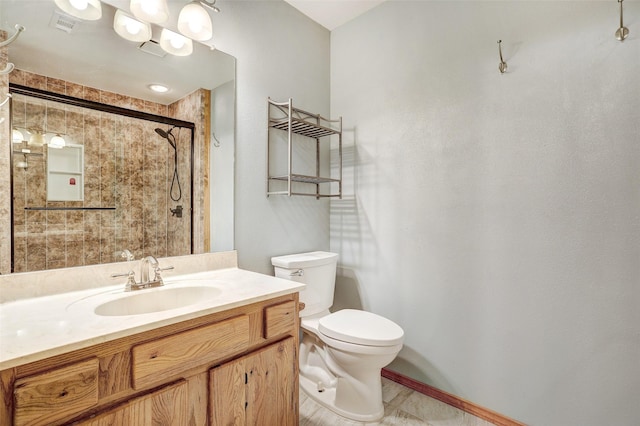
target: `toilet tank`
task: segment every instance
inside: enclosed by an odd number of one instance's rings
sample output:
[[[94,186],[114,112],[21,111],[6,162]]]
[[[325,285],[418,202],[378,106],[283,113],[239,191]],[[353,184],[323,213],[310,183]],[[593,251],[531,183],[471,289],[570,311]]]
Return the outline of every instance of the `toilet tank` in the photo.
[[[316,314],[329,309],[333,302],[338,254],[334,253],[318,251],[273,257],[271,260],[275,270],[276,277],[287,279],[306,284],[306,288],[300,292],[299,300],[305,304],[305,308],[300,311],[300,316],[304,317]]]

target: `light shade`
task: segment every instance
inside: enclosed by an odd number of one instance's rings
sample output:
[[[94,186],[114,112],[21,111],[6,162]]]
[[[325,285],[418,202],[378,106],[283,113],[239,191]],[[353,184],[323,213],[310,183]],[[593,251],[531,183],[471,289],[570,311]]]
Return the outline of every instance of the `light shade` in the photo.
[[[13,129],[12,132],[12,143],[21,143],[24,141],[24,137],[23,133],[19,130],[17,129]]]
[[[194,40],[201,41],[209,40],[212,36],[212,22],[210,17],[206,10],[197,2],[193,2],[184,6],[180,12],[177,25],[180,32],[184,35]]]
[[[58,149],[62,148],[66,146],[66,143],[63,137],[58,134],[54,135],[49,142],[49,147],[54,148],[58,148]]]
[[[144,42],[151,39],[152,33],[150,24],[138,20],[130,16],[121,10],[117,10],[114,17],[113,25],[115,32],[123,38],[130,41],[137,42]]]
[[[130,9],[134,16],[139,19],[146,22],[158,24],[161,24],[167,21],[169,14],[168,8],[166,0],[131,0],[130,5]]]
[[[43,133],[35,131],[31,137],[28,142],[28,145],[33,146],[43,146],[45,142],[45,138]]]
[[[189,56],[193,51],[193,45],[192,40],[172,31],[165,28],[162,30],[160,40],[160,46],[168,53],[178,56]]]
[[[55,4],[65,13],[74,17],[84,20],[98,20],[101,18],[102,14],[101,4],[99,0],[55,0]]]

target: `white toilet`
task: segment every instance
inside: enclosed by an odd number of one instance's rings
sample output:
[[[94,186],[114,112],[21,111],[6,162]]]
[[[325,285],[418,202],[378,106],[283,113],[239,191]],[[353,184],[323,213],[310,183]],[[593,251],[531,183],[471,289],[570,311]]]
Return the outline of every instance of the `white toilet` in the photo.
[[[382,368],[390,363],[401,350],[404,333],[401,327],[384,317],[365,311],[345,309],[330,314],[329,309],[333,303],[337,260],[338,254],[318,251],[306,253],[275,257],[271,259],[277,277],[305,283],[306,287],[300,294],[300,301],[306,305],[300,313],[303,334],[300,349],[300,387],[310,397],[322,405],[347,418],[359,421],[377,421],[384,416],[380,373]]]

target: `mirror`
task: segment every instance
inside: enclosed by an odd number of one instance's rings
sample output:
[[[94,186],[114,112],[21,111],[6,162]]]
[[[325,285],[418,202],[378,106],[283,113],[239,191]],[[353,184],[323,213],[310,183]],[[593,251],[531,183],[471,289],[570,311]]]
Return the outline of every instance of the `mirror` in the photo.
[[[55,8],[53,0],[13,0],[0,2],[0,28],[11,36],[15,23],[27,28],[8,48],[8,58],[17,68],[9,77],[13,91],[16,84],[86,99],[111,106],[194,123],[195,131],[180,126],[173,131],[178,135],[179,179],[187,199],[161,206],[162,216],[168,216],[169,225],[154,225],[164,239],[173,239],[166,229],[175,229],[169,224],[179,203],[184,209],[183,222],[193,220],[186,238],[190,243],[185,252],[161,251],[158,246],[135,256],[151,254],[160,256],[233,249],[233,178],[235,87],[235,58],[202,44],[194,42],[194,53],[189,57],[159,56],[140,48],[140,44],[122,39],[114,31],[112,25],[117,6],[127,10],[128,2],[108,1],[102,3],[103,15],[99,21],[70,21]],[[144,170],[143,166],[127,166],[135,142],[141,142],[153,155],[145,160],[159,162],[169,171],[160,177],[166,184],[165,198],[169,197],[173,172],[173,151],[161,133],[155,133],[155,127],[167,132],[172,126],[165,121],[157,122],[122,117],[108,112],[100,112],[108,122],[117,122],[108,150],[114,154],[113,161],[124,170]],[[97,212],[86,207],[113,207],[100,202],[99,206],[80,201],[46,202],[43,207],[64,207],[61,211],[28,211],[22,216],[31,215],[35,221],[30,225],[26,219],[22,223],[23,245],[38,238],[55,242],[65,241],[66,258],[78,258],[79,237],[69,237],[59,225],[46,230],[46,214],[66,218],[64,223],[89,228],[99,219],[88,217]],[[12,101],[13,126],[42,131],[51,138],[54,132],[68,132],[72,145],[82,141],[85,160],[92,147],[85,137],[87,129],[64,130],[34,126],[26,114],[27,109],[52,110],[51,117],[84,114],[90,117],[97,113],[82,112],[79,106],[58,105],[52,100],[32,99],[19,94]],[[24,149],[30,150],[28,143],[14,144],[9,140],[1,142],[12,145],[12,173],[36,169],[37,160],[42,163],[42,173],[46,174],[46,144],[41,159],[19,153]],[[129,216],[117,210],[106,213],[106,228],[118,228],[123,235],[127,223],[144,222],[144,217]],[[99,262],[112,262],[117,260],[126,240],[115,236],[101,249],[105,254]],[[97,172],[84,163],[85,199],[96,198],[90,178]],[[44,259],[34,270],[79,265]],[[93,247],[93,258],[101,241],[94,236],[81,242],[84,247]],[[158,83],[170,87],[167,93],[153,93],[147,86]],[[180,8],[186,1],[170,2],[172,18],[176,19]],[[109,192],[118,195],[117,178],[113,178]],[[152,40],[157,40],[160,28],[154,27]],[[131,137],[131,128],[136,128],[141,136]],[[14,229],[11,252],[17,247]],[[77,177],[65,176],[65,182],[77,181]],[[155,204],[145,201],[145,209],[153,209]],[[193,163],[189,156],[193,139]],[[149,230],[136,233],[142,239]],[[24,163],[30,164],[25,170],[19,170]],[[8,272],[0,264],[0,274]],[[30,229],[41,235],[29,235]],[[104,137],[99,144],[104,150]],[[114,199],[114,206],[123,204]],[[5,256],[7,247],[0,247]],[[71,211],[68,207],[83,207]],[[193,186],[190,181],[193,169]]]

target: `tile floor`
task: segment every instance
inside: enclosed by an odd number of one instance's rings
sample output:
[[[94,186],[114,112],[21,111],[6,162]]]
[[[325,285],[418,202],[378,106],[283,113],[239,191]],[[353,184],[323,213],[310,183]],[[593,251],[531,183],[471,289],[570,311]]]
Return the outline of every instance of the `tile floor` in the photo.
[[[380,422],[369,424],[388,425],[417,425],[440,426],[493,426],[489,422],[462,411],[382,377],[383,400],[385,409],[385,416]],[[348,420],[321,406],[301,392],[300,397],[300,426],[340,426],[363,425],[363,423]]]

